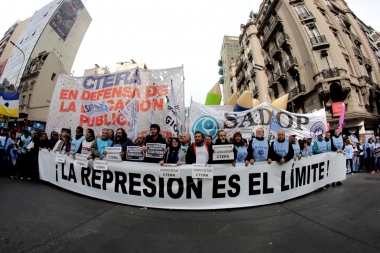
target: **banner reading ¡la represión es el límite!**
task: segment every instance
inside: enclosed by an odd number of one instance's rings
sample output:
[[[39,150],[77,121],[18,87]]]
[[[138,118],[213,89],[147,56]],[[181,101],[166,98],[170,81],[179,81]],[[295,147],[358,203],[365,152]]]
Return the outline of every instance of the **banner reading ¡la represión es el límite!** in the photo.
[[[178,178],[159,176],[161,165],[141,162],[109,162],[107,171],[93,170],[93,161],[89,161],[89,167],[79,167],[74,165],[74,160],[67,155],[64,163],[55,162],[56,153],[40,150],[39,155],[39,171],[41,180],[49,182],[60,187],[80,194],[118,203],[147,207],[175,209],[211,209],[232,208],[254,206],[280,202],[289,199],[304,195],[330,183],[346,179],[345,164],[345,155],[341,153],[326,153],[305,158],[296,161],[292,160],[282,165],[275,162],[269,165],[263,161],[246,167],[242,163],[233,168],[230,164],[213,164],[213,177],[209,179],[198,179],[192,177],[192,165],[182,165],[177,167],[180,173]]]

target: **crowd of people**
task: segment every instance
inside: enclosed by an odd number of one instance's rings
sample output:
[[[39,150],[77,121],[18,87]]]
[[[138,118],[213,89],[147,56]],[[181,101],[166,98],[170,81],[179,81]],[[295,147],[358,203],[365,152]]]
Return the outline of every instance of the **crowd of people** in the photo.
[[[350,174],[366,170],[372,174],[380,171],[380,157],[376,157],[375,151],[380,145],[379,137],[369,139],[365,142],[353,142],[343,137],[338,129],[334,130],[334,134],[331,138],[329,131],[325,135],[321,132],[317,134],[317,139],[313,143],[312,136],[301,138],[295,134],[290,134],[287,139],[284,130],[277,131],[277,137],[271,142],[267,139],[263,128],[258,128],[250,140],[245,140],[240,132],[235,132],[232,138],[227,139],[226,131],[222,130],[218,131],[218,137],[214,144],[211,136],[198,131],[194,135],[194,143],[191,142],[192,136],[188,133],[175,137],[171,137],[166,140],[160,133],[160,126],[154,123],[150,127],[150,135],[145,136],[140,133],[134,141],[128,138],[126,131],[122,128],[118,128],[115,133],[112,129],[103,129],[100,135],[95,135],[94,129],[88,128],[85,133],[81,126],[77,127],[73,135],[70,130],[64,130],[60,133],[52,131],[49,139],[46,133],[38,134],[34,131],[30,132],[26,131],[17,138],[15,132],[0,129],[0,165],[1,173],[12,178],[17,178],[33,180],[38,180],[38,153],[42,149],[71,156],[75,159],[76,154],[82,154],[87,155],[87,159],[105,159],[107,154],[106,147],[120,147],[121,151],[119,155],[123,161],[128,160],[127,146],[137,146],[141,147],[142,162],[155,163],[162,165],[166,163],[179,165],[184,164],[209,164],[230,163],[234,168],[238,162],[248,166],[253,166],[257,162],[265,162],[269,164],[276,162],[281,165],[291,160],[303,159],[310,156],[330,152],[344,153],[346,157],[346,173]],[[165,144],[164,156],[156,158],[146,156],[147,148],[147,143]],[[232,147],[229,153],[228,159],[215,159],[213,147],[228,144]],[[340,185],[342,182],[336,182],[331,186]]]

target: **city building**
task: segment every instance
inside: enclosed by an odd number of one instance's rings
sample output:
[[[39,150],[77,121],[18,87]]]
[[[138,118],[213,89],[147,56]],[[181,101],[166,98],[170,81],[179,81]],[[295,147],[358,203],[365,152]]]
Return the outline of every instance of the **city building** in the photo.
[[[219,82],[223,87],[222,91],[223,93],[223,100],[225,103],[236,90],[236,85],[234,85],[231,79],[229,67],[235,62],[239,54],[240,49],[239,42],[239,38],[232,36],[224,36],[222,45],[220,53],[221,57],[218,62],[219,70],[219,75],[221,75]]]
[[[8,59],[10,55],[13,48],[13,45],[9,42],[12,41],[17,41],[21,33],[25,27],[29,20],[30,19],[27,19],[23,21],[18,21],[13,24],[4,34],[1,40],[0,41],[0,79],[3,73]]]
[[[261,3],[258,13],[251,13],[250,18],[246,24],[241,26],[241,34],[239,38],[239,43],[242,48],[235,69],[231,68],[237,79],[237,89],[242,90],[248,90],[261,101],[270,101],[289,93],[289,101],[287,110],[297,113],[309,113],[319,109],[325,108],[327,119],[332,129],[337,127],[342,103],[346,105],[344,133],[355,133],[363,137],[367,130],[378,130],[380,107],[380,73],[378,59],[372,44],[368,39],[368,33],[364,32],[359,20],[343,0],[316,0],[312,1],[296,0],[265,0]]]
[[[17,89],[20,93],[20,115],[18,121],[23,122],[28,122],[29,126],[33,126],[35,123],[44,125],[47,120],[51,97],[59,74],[69,74],[83,38],[92,20],[86,8],[80,0],[54,0],[39,10],[34,13],[17,39],[9,57],[0,80],[1,85],[11,91]],[[17,126],[20,129],[25,127],[22,123]]]

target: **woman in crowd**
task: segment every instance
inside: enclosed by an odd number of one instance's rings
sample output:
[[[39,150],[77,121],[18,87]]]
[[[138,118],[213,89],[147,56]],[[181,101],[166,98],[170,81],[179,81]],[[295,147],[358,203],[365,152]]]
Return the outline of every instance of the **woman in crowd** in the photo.
[[[180,142],[178,138],[174,137],[175,138],[171,138],[171,140],[169,144],[169,146],[162,159],[159,163],[161,165],[165,164],[163,163],[175,164],[179,165],[181,164],[185,164],[185,155],[183,151],[181,150],[180,149]]]
[[[353,173],[355,173],[359,172],[360,166],[360,144],[354,143],[352,144],[353,152]]]
[[[245,161],[245,159],[248,153],[247,150],[248,146],[247,145],[244,141],[240,132],[235,132],[235,133],[233,136],[233,140],[234,148],[235,148],[237,152],[236,159],[236,163],[244,163]]]
[[[71,147],[71,141],[70,143],[71,138],[70,134],[66,132],[63,132],[61,135],[61,140],[58,145],[55,151],[63,154],[69,155]]]
[[[84,154],[88,155],[87,159],[89,160],[93,158],[92,157],[91,146],[95,139],[95,135],[94,131],[90,128],[89,127],[86,131],[85,138],[80,145],[76,153],[79,154]],[[75,153],[73,157],[75,160]]]
[[[354,173],[353,172],[353,148],[351,144],[350,140],[347,139],[345,143],[345,148],[346,164],[346,174]]]

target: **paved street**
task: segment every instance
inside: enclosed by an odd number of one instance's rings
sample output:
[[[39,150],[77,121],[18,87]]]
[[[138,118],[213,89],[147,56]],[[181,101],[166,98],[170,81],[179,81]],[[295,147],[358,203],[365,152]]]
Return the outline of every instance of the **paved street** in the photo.
[[[150,209],[116,204],[86,197],[43,183],[35,183],[20,179],[0,178],[0,252],[184,252],[339,252],[380,252],[380,173],[374,175],[361,173],[353,175],[349,175],[343,186],[332,188],[279,204],[233,210],[199,211],[177,211]]]

